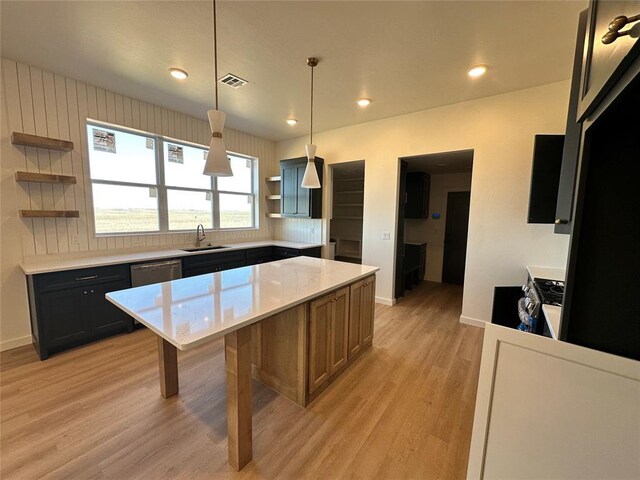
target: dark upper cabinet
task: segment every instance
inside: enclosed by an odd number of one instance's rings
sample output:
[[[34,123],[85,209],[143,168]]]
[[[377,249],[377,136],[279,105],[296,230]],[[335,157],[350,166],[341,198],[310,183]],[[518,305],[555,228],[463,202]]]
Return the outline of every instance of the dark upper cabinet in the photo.
[[[322,218],[322,188],[316,189],[308,189],[301,186],[302,181],[306,167],[307,161],[306,157],[284,160],[280,161],[281,181],[281,216],[286,217],[313,218]],[[323,159],[316,157],[315,163],[321,185],[323,180]]]
[[[534,135],[534,151],[529,204],[528,223],[547,224],[555,224],[556,210],[564,141],[564,135]]]
[[[428,218],[429,210],[430,180],[430,175],[424,172],[408,172],[406,178],[406,195],[405,218]]]
[[[637,38],[640,31],[640,21],[632,22],[623,26],[621,21],[614,29],[619,28],[619,32],[631,31],[630,35],[619,36],[610,43],[605,43],[607,35],[610,39],[615,36],[610,29],[613,20],[620,16],[633,17],[640,14],[640,1],[604,0],[591,0],[589,6],[585,44],[583,51],[580,100],[577,113],[578,119],[585,119],[600,102],[640,52],[640,43]]]
[[[576,175],[582,129],[582,124],[577,121],[577,111],[580,98],[580,85],[581,65],[587,20],[587,10],[580,14],[579,19],[572,77],[567,121],[558,189],[554,232],[561,234],[570,234],[572,225],[572,214]]]

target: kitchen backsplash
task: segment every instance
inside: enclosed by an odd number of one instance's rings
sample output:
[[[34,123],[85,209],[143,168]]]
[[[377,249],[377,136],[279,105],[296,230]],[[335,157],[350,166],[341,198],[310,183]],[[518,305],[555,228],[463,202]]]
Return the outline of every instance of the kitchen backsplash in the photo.
[[[71,253],[145,246],[175,245],[193,242],[195,234],[185,233],[132,236],[95,237],[91,220],[92,204],[90,184],[87,168],[87,141],[85,120],[89,118],[205,145],[209,143],[211,133],[207,122],[178,112],[115,93],[104,89],[3,58],[2,65],[4,106],[3,117],[3,140],[8,142],[8,134],[14,131],[74,141],[74,151],[63,152],[9,145],[2,152],[9,152],[8,158],[3,158],[3,168],[33,172],[73,175],[77,177],[77,185],[67,185],[3,182],[3,188],[15,188],[17,207],[14,212],[3,209],[3,215],[18,215],[18,209],[59,209],[78,210],[81,217],[68,219],[43,218],[23,219],[13,223],[19,226],[23,256]],[[273,237],[272,221],[263,217],[266,210],[264,177],[278,172],[274,142],[230,129],[224,129],[224,141],[230,151],[257,157],[259,161],[260,211],[259,230],[209,233],[207,239],[215,241],[246,241]],[[279,225],[277,231],[288,238],[289,227]],[[134,237],[142,242],[134,242]]]

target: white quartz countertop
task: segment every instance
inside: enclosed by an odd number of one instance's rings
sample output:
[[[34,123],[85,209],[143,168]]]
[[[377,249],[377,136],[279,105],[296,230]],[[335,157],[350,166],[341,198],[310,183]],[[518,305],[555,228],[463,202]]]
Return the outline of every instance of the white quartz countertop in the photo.
[[[564,269],[553,267],[531,266],[527,266],[527,270],[530,277],[534,279],[539,278],[551,280],[564,281],[566,276],[566,271]]]
[[[176,248],[147,251],[140,250],[107,254],[95,252],[91,255],[75,256],[70,255],[51,257],[33,257],[22,262],[20,266],[24,273],[28,275],[109,265],[128,263],[133,263],[195,255],[208,254],[269,246],[276,246],[297,249],[304,249],[318,247],[323,245],[277,240],[265,240],[240,243],[221,243],[225,247],[220,249],[189,252]],[[193,246],[186,246],[182,248],[193,248]]]
[[[189,349],[329,292],[373,274],[380,269],[376,267],[308,257],[294,257],[288,259],[138,287],[107,293],[106,298],[163,338],[182,350]]]

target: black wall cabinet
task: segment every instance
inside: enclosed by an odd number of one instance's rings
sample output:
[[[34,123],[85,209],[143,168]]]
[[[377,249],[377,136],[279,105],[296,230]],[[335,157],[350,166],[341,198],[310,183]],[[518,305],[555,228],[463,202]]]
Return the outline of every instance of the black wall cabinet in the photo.
[[[406,199],[405,214],[404,218],[428,218],[429,212],[430,179],[430,175],[425,172],[408,172],[406,178]]]
[[[52,353],[120,332],[132,330],[133,323],[131,318],[104,298],[107,292],[130,288],[131,284],[128,264],[112,266],[42,274],[27,277],[30,299],[32,328],[35,346],[41,359],[46,359]]]
[[[280,161],[281,185],[281,216],[286,217],[309,218],[322,218],[322,188],[316,189],[308,189],[301,186],[308,159],[304,157],[292,159],[284,160]],[[315,163],[321,186],[323,181],[323,166],[324,160],[316,156]]]
[[[556,210],[564,141],[564,135],[535,135],[532,173],[529,204],[528,223],[547,224],[555,224]]]

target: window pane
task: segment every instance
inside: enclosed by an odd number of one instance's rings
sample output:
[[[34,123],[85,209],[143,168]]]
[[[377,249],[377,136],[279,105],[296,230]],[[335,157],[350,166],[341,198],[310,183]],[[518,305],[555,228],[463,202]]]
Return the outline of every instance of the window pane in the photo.
[[[159,230],[157,189],[153,188],[113,185],[93,184],[93,198],[95,217],[96,233],[142,232]]]
[[[220,228],[245,228],[253,226],[253,222],[251,196],[247,195],[227,194],[220,194]]]
[[[251,174],[252,170],[252,160],[245,158],[230,156],[233,176],[229,177],[218,177],[218,190],[224,191],[248,193],[252,193],[252,178]]]
[[[213,228],[212,207],[211,192],[199,192],[175,190],[167,189],[169,230],[192,230],[196,228],[198,224],[202,224],[206,228]]]
[[[109,129],[99,126],[87,125],[87,130],[89,149],[90,174],[92,179],[119,181],[135,183],[156,184],[155,142],[154,138]]]
[[[191,188],[198,188],[210,190],[212,188],[211,177],[203,174],[207,150],[184,145],[175,144],[165,140],[163,149],[165,182],[166,186],[173,186]]]

